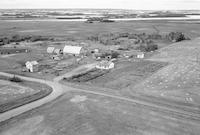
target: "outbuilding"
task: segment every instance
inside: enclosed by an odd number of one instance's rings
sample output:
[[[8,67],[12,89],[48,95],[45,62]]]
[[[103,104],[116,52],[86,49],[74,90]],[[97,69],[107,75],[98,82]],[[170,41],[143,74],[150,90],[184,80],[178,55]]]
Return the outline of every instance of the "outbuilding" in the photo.
[[[47,49],[47,53],[52,54],[50,53],[54,53],[55,47],[48,47]]]
[[[124,54],[125,57],[128,58],[134,58],[143,59],[145,55],[143,52],[137,51],[126,51]]]
[[[142,59],[144,58],[144,53],[143,52],[139,52],[137,55],[137,58]]]
[[[54,54],[57,54],[58,55],[62,53],[62,50],[60,49],[54,49]]]

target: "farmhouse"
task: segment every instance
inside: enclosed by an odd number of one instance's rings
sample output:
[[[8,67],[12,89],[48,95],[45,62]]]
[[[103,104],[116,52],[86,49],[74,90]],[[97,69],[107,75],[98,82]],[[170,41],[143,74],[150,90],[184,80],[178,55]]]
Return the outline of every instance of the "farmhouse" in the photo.
[[[63,54],[69,54],[76,55],[76,56],[80,55],[84,53],[83,50],[84,52],[83,47],[78,46],[74,46],[66,45],[63,50]]]
[[[38,65],[38,62],[36,61],[27,61],[25,64],[27,69],[28,69],[29,72],[34,72],[34,67],[36,70],[37,66],[35,65]]]

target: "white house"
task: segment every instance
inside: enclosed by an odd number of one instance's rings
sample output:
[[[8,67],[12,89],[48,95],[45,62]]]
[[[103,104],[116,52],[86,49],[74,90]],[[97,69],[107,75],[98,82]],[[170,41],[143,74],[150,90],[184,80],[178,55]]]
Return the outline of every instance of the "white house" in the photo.
[[[102,61],[100,62],[96,65],[97,70],[98,69],[106,69],[106,70],[114,68],[114,63],[110,61]]]
[[[80,55],[83,51],[83,47],[78,46],[74,46],[66,45],[63,50],[63,54],[67,54]]]

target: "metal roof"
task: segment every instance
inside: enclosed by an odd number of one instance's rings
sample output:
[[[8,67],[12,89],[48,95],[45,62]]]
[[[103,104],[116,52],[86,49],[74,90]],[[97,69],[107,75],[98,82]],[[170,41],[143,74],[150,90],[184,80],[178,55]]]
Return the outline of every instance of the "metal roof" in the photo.
[[[80,54],[81,52],[82,47],[78,46],[74,46],[66,45],[63,50],[63,53],[76,54]]]

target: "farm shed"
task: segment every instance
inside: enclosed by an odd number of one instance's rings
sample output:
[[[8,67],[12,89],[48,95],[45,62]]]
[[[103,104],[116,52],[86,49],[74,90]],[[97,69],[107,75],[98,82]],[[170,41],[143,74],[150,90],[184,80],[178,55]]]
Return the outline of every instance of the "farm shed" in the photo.
[[[81,55],[79,54],[83,53],[83,47],[78,46],[74,46],[66,45],[63,50],[63,54],[68,54]]]
[[[97,69],[108,69],[106,70],[114,68],[114,63],[110,61],[103,61],[99,62],[96,66]]]
[[[55,47],[48,47],[47,49],[47,53],[54,53]]]
[[[139,51],[126,51],[124,54],[125,57],[130,58],[132,57],[142,59],[144,58],[144,53]]]
[[[144,53],[140,52],[137,54],[137,58],[143,59],[144,57]]]
[[[58,55],[62,53],[62,50],[60,49],[54,49],[53,53]]]

